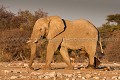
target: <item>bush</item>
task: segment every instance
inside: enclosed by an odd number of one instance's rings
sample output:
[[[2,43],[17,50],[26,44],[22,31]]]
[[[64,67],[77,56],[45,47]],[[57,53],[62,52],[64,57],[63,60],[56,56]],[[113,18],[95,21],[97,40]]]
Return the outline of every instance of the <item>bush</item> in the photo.
[[[105,57],[104,58],[109,61],[112,62],[117,62],[115,61],[120,62],[120,56],[118,55],[120,51],[119,46],[120,48],[119,43],[120,45],[120,39],[119,41],[120,36],[119,38],[120,32],[120,25],[118,25],[110,24],[112,25],[108,24],[104,24],[103,26],[98,28],[99,31],[102,38],[102,42],[105,54]]]
[[[9,30],[1,31],[0,34],[0,38],[1,36],[0,41],[0,45],[1,55],[4,55],[2,57],[3,59],[8,59],[4,57],[6,57],[6,55],[11,56],[12,59],[9,60],[15,59],[18,60],[16,59],[21,59],[27,57],[29,57],[30,52],[28,47],[26,43],[26,42],[28,39],[30,35],[30,32],[28,31],[21,31],[18,29],[11,29],[13,30]],[[7,60],[3,60],[5,61]]]
[[[15,14],[9,11],[7,11],[5,7],[1,6],[0,9],[0,61],[5,61],[18,60],[22,60],[29,59],[30,55],[30,49],[28,44],[26,44],[27,41],[30,37],[32,30],[33,27],[36,20],[40,18],[48,16],[47,15],[47,13],[42,11],[41,9],[38,10],[33,13],[32,13],[28,10],[22,11],[21,9],[15,16]],[[42,48],[40,48],[41,52],[44,47],[45,49],[45,43]],[[45,51],[46,50],[43,50],[43,54]]]
[[[28,10],[22,11],[21,9],[15,16],[15,14],[11,12],[6,10],[6,8],[2,6],[1,8],[0,6],[0,29],[4,30],[7,29],[22,28],[26,30],[32,30],[33,27],[36,20],[40,18],[48,16],[47,15],[47,13],[42,11],[43,10],[39,9],[33,13],[32,13]]]
[[[0,29],[7,29],[11,27],[13,25],[11,21],[14,16],[15,15],[11,12],[7,11],[5,7],[2,6],[0,9]]]

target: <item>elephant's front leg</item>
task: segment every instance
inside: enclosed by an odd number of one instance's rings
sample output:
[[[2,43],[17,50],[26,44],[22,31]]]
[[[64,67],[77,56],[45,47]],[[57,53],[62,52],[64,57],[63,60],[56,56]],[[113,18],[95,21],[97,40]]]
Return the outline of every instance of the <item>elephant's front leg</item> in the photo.
[[[70,62],[70,58],[69,57],[67,48],[66,48],[62,46],[60,49],[60,52],[63,58],[68,66],[67,70],[68,69],[73,69],[73,67],[71,63]]]
[[[30,44],[31,46],[31,55],[30,59],[29,66],[30,69],[34,69],[32,66],[35,55],[37,46],[36,47],[36,43],[32,43]]]
[[[53,58],[54,52],[55,51],[53,45],[49,44],[48,43],[47,49],[46,60],[46,64],[44,68],[44,69],[48,70],[52,68],[51,67],[50,65]]]
[[[62,40],[63,39],[58,39],[54,41],[54,40],[49,41],[47,48],[46,60],[46,64],[44,69],[51,69],[50,65],[53,58],[54,52],[56,51],[60,44]]]

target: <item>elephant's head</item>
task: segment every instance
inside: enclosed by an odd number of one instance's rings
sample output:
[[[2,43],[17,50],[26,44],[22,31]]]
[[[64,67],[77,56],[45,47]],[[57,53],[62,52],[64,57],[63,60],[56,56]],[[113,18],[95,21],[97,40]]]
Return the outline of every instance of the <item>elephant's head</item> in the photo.
[[[50,16],[52,17],[41,18],[37,20],[34,26],[33,31],[31,35],[31,37],[29,41],[27,42],[30,43],[31,47],[31,56],[29,66],[31,68],[33,61],[34,56],[36,52],[36,44],[41,37],[44,36],[48,39],[52,39],[56,36],[63,31],[64,31],[64,26],[65,28],[64,23],[60,17],[56,16]]]
[[[38,19],[35,24],[33,30],[32,34],[31,35],[30,41],[28,42],[33,42],[33,43],[38,41],[42,36],[44,36],[48,39],[52,39],[53,38],[63,31],[64,31],[64,26],[65,28],[64,23],[60,17],[56,16],[49,16],[51,17],[42,18]]]

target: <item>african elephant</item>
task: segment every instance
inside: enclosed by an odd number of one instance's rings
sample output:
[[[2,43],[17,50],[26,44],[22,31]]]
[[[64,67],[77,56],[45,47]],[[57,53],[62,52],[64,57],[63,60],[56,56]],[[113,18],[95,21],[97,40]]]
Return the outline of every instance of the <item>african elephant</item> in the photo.
[[[58,48],[59,46],[60,48],[60,53],[62,56],[64,60],[68,66],[68,69],[73,69],[73,67],[70,61],[68,53],[68,49],[80,49],[84,48],[88,54],[89,56],[89,61],[88,68],[94,68],[94,59],[96,51],[97,42],[99,42],[99,35],[98,31],[94,25],[88,21],[83,19],[75,20],[73,21],[61,19],[59,16],[48,16],[50,17],[41,18],[37,20],[34,26],[33,31],[31,35],[31,37],[29,41],[27,42],[30,42],[31,50],[31,56],[29,66],[32,70],[33,69],[32,66],[33,61],[36,51],[36,46],[37,42],[42,38],[40,37],[46,37],[48,41],[47,50],[46,58],[46,62],[45,69],[50,69],[50,64],[52,60],[54,53]]]

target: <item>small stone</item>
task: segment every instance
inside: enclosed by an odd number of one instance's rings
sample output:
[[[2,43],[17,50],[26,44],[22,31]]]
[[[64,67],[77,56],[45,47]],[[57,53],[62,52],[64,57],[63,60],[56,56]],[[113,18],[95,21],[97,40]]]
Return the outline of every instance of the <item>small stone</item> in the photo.
[[[75,73],[74,72],[71,76],[71,77],[76,78],[77,77]]]
[[[120,79],[120,75],[118,78],[118,80]]]
[[[16,76],[11,76],[10,79],[15,79],[19,77]]]
[[[45,76],[43,75],[38,76],[39,79],[41,79]]]
[[[95,79],[99,80],[99,77],[92,77]]]
[[[80,75],[82,74],[77,74]]]
[[[74,75],[72,74],[68,74],[68,77],[72,77]]]
[[[75,67],[74,66],[74,70],[77,70],[79,68]]]
[[[57,73],[56,75],[56,72],[53,72],[49,73],[49,76],[52,77],[56,77]]]
[[[44,76],[44,79],[49,79],[51,77],[49,76]]]
[[[81,74],[78,74],[77,77],[80,78],[81,78]]]
[[[44,72],[44,77],[51,75],[47,72],[45,74]]]
[[[96,75],[99,73],[94,73]]]
[[[12,65],[10,64],[9,62],[8,66]]]
[[[102,78],[106,80],[107,77]]]
[[[38,79],[42,79],[42,77],[40,76],[38,76]]]
[[[0,79],[2,79],[2,76],[0,76]]]
[[[53,80],[56,80],[56,77],[54,77]]]
[[[4,70],[5,75],[6,74],[11,72],[8,70]]]
[[[78,78],[81,78],[83,76],[78,76]]]
[[[26,63],[24,63],[24,67],[26,67],[27,69],[28,65],[27,63]]]
[[[119,78],[116,76],[114,76],[111,78],[117,80]]]
[[[58,77],[62,78],[62,74],[61,73],[57,73],[57,77]]]
[[[103,78],[102,80],[107,80]]]
[[[84,67],[83,63],[82,65],[81,63],[81,67]]]
[[[81,78],[81,75],[79,75],[78,78]]]
[[[17,65],[22,66],[23,66],[23,63],[20,63]]]
[[[62,74],[66,77],[72,77],[72,74]]]
[[[37,76],[31,76],[32,79],[37,79],[39,77]]]
[[[42,76],[38,76],[38,79],[42,79],[44,77]]]
[[[92,77],[91,76],[90,74],[86,74],[86,77],[87,79]]]
[[[80,70],[85,70],[85,68],[80,68]]]
[[[40,75],[40,73],[36,72],[31,72],[31,75]]]
[[[109,68],[105,68],[102,70],[106,71],[110,71],[110,69]]]
[[[25,76],[21,75],[18,77],[23,78],[28,78]]]
[[[19,70],[17,73],[21,73]]]
[[[84,77],[82,77],[82,79],[87,79]]]
[[[76,78],[72,78],[72,80],[76,80]]]
[[[82,73],[79,71],[75,73],[80,74]]]
[[[10,72],[16,73],[20,73],[22,72],[18,70],[14,70]]]
[[[69,78],[66,78],[66,80],[69,80]]]

